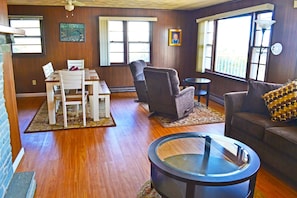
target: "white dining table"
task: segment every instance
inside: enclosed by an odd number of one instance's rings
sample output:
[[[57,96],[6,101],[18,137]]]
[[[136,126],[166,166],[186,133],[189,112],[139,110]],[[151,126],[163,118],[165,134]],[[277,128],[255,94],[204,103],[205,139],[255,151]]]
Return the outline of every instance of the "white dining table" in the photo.
[[[94,121],[99,121],[99,98],[98,98],[101,87],[99,85],[99,77],[96,71],[97,70],[93,70],[85,69],[85,83],[88,87],[88,91],[93,95],[92,106],[92,115],[91,115]],[[48,110],[49,124],[53,125],[56,124],[55,99],[54,101],[54,86],[60,85],[59,76],[59,75],[58,71],[54,71],[49,77],[45,79],[46,86],[47,102]]]

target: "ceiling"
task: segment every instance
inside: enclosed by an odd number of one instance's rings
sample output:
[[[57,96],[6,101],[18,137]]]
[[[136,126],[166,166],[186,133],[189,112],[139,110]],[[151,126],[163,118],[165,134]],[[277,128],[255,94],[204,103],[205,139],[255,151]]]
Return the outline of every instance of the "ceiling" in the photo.
[[[191,10],[209,6],[226,2],[233,0],[175,0],[177,1],[169,0],[107,0],[72,0],[75,6],[96,7],[100,7],[123,8],[135,8],[156,9],[179,10]],[[7,5],[26,5],[47,6],[64,6],[68,2],[65,0],[7,0]]]

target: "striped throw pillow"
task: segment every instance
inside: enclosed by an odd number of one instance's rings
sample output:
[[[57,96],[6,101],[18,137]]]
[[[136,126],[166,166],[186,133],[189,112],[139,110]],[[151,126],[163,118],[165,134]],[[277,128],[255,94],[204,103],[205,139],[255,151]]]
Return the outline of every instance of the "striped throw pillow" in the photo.
[[[271,120],[274,121],[288,121],[297,118],[297,80],[295,80],[275,90],[271,91],[267,93],[262,96],[269,111],[271,116]]]

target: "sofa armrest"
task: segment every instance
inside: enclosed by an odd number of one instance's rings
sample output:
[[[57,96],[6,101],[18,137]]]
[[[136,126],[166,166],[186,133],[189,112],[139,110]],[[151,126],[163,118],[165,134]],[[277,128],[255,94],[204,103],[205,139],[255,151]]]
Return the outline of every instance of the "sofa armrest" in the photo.
[[[231,128],[231,122],[233,114],[240,111],[242,105],[245,97],[246,97],[247,93],[247,91],[243,91],[239,92],[232,92],[224,94],[225,120],[225,129],[224,134],[229,137],[229,133]]]

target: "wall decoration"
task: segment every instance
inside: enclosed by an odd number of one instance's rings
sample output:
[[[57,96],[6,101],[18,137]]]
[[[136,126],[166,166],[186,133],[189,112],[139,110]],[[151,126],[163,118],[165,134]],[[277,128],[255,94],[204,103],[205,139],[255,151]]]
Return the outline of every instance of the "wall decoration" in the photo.
[[[182,42],[182,30],[180,29],[169,29],[168,44],[170,46],[181,46]]]
[[[67,42],[85,42],[85,25],[81,23],[60,23],[60,41]]]

